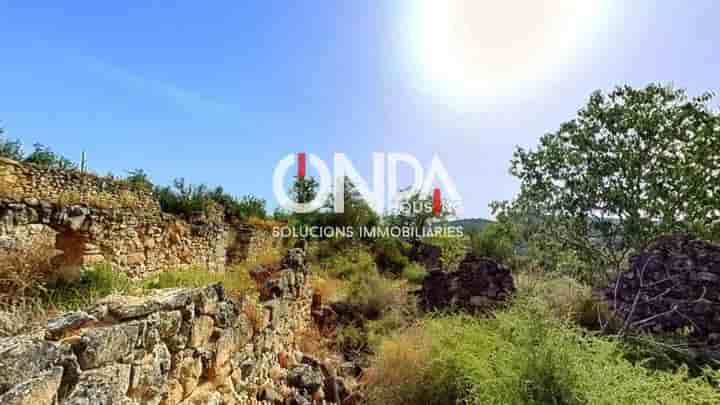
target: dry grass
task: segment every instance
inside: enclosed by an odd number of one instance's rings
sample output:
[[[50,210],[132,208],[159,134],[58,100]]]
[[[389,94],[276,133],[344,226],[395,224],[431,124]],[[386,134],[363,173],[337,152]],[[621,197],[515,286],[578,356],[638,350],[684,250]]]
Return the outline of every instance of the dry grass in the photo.
[[[194,288],[201,287],[215,283],[222,283],[229,294],[235,296],[253,295],[257,293],[257,287],[255,282],[251,277],[245,266],[237,266],[222,272],[211,272],[205,269],[199,268],[194,268],[162,272],[144,282],[144,287],[150,289],[157,289],[187,287]]]
[[[6,337],[30,332],[42,328],[50,318],[57,314],[57,310],[46,306],[40,300],[30,297],[16,297],[12,303],[0,303],[0,337]]]
[[[611,322],[612,314],[606,302],[596,296],[591,287],[569,277],[565,276],[550,278],[546,275],[535,273],[521,273],[516,278],[516,283],[520,294],[538,297],[547,304],[552,313],[557,319],[574,322],[582,326],[592,329],[598,329]]]
[[[270,219],[264,219],[255,217],[251,217],[246,220],[247,224],[258,229],[267,230],[265,231],[270,231],[274,228],[286,225],[278,221]]]
[[[363,380],[363,385],[369,388],[368,393],[368,404],[404,404],[408,398],[423,398],[422,391],[426,389],[424,382],[427,375],[431,360],[430,345],[427,341],[427,335],[420,329],[407,330],[402,336],[402,339],[387,339],[381,345],[371,367],[366,370]]]
[[[273,265],[279,263],[282,259],[285,253],[285,252],[280,249],[271,249],[253,260],[243,263],[238,264],[238,266],[247,268],[256,265],[264,266],[269,265]]]
[[[312,325],[302,331],[297,336],[297,341],[298,349],[302,352],[310,355],[316,358],[322,359],[326,359],[332,356],[334,353],[329,347],[329,343],[319,330],[315,325]]]
[[[375,271],[356,274],[347,284],[344,292],[346,297],[344,301],[353,306],[369,320],[375,320],[381,318],[384,313],[407,304],[408,300],[408,296],[405,282],[387,279]]]
[[[125,190],[119,193],[117,200],[118,204],[122,207],[129,208],[138,208],[142,206],[140,199],[137,195],[129,191]]]
[[[332,278],[314,277],[310,281],[314,292],[321,297],[321,302],[325,304],[337,302],[342,298],[345,283],[340,280]]]
[[[6,300],[15,297],[20,297],[34,295],[42,285],[52,277],[52,267],[50,263],[51,258],[57,254],[54,249],[47,247],[37,247],[39,248],[20,251],[18,250],[5,251],[0,257],[0,300]]]

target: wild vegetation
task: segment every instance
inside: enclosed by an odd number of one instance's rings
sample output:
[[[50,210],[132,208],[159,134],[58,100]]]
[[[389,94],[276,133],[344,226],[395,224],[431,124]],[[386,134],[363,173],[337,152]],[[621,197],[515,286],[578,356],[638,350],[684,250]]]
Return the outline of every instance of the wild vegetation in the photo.
[[[610,279],[628,266],[627,259],[659,235],[681,231],[716,243],[720,237],[718,196],[720,192],[720,114],[710,106],[711,95],[690,98],[681,90],[654,84],[643,88],[619,87],[607,94],[596,91],[574,119],[561,125],[557,131],[543,136],[536,150],[517,149],[512,160],[512,173],[520,180],[521,190],[516,200],[493,203],[496,220],[470,230],[461,238],[306,238],[313,287],[322,303],[331,310],[316,317],[316,324],[300,337],[302,350],[321,359],[333,359],[340,364],[351,362],[362,370],[357,376],[367,404],[720,404],[718,357],[688,349],[696,344],[716,354],[718,350],[694,339],[690,333],[652,335],[624,329],[600,292]],[[0,293],[25,298],[22,305],[38,305],[43,311],[74,308],[113,292],[140,294],[150,289],[223,282],[232,293],[254,294],[254,283],[249,276],[249,263],[219,274],[193,269],[162,273],[141,282],[131,281],[103,266],[87,271],[76,282],[52,281],[43,258],[13,258],[0,263]],[[508,305],[480,314],[463,314],[450,308],[446,312],[421,313],[414,294],[429,272],[412,254],[419,243],[438,250],[441,270],[452,273],[468,252],[502,263],[513,271],[517,292]],[[252,222],[267,217],[264,201],[253,197],[234,198],[219,188],[211,189],[177,180],[172,187],[155,187],[143,170],[134,170],[125,181],[155,192],[164,210],[183,215],[205,210],[210,202],[223,206],[226,216]],[[278,211],[271,217],[292,227],[314,226],[353,227],[389,224],[420,227],[446,222],[450,213],[405,212],[384,216],[374,212],[347,180],[344,214],[332,214],[329,202],[316,213],[296,214]],[[313,178],[297,178],[289,191],[297,203],[314,199],[318,185]],[[24,160],[17,143],[1,141],[0,155]],[[430,197],[415,194],[407,202],[428,202]],[[277,261],[273,256],[259,265]]]

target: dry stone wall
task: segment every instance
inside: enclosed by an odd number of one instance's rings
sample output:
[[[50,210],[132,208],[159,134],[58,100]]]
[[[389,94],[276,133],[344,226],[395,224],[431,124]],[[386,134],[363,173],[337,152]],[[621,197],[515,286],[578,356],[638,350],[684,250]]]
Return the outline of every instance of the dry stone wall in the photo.
[[[224,224],[211,221],[201,220],[191,223],[171,215],[152,210],[145,211],[122,208],[103,209],[84,205],[62,205],[42,200],[28,199],[18,202],[0,198],[0,250],[38,248],[34,245],[39,240],[46,241],[54,235],[56,248],[61,253],[54,259],[58,267],[82,267],[105,262],[133,277],[140,277],[156,271],[198,266],[214,271],[224,271],[226,259],[225,255],[226,231]]]
[[[105,177],[98,176],[74,170],[66,170],[16,162],[16,161],[0,158],[0,196],[17,200],[21,200],[26,198],[46,201],[51,203],[66,204],[84,203],[104,207],[131,208],[146,211],[160,211],[160,206],[149,191],[136,188],[125,182]]]
[[[318,362],[297,350],[296,335],[310,323],[312,292],[307,283],[307,271],[302,250],[291,249],[282,267],[265,282],[272,286],[273,293],[260,302],[246,297],[230,298],[220,284],[203,288],[163,290],[146,297],[110,297],[83,311],[67,313],[49,321],[46,328],[33,334],[0,339],[0,404],[62,405],[157,404],[167,405],[214,404],[219,405],[248,404],[323,403],[326,397],[323,390],[328,381]]]
[[[233,224],[229,226],[227,242],[227,255],[228,265],[239,263],[244,261],[257,262],[264,256],[277,256],[282,249],[282,242],[281,238],[275,238],[269,230],[259,228],[245,224]]]
[[[195,267],[207,268],[212,271],[223,271],[227,265],[247,260],[254,260],[263,255],[278,252],[280,242],[268,232],[242,224],[229,224],[225,222],[222,210],[212,210],[187,219],[161,212],[159,204],[149,191],[135,188],[124,182],[73,171],[46,168],[0,158],[0,255],[12,250],[57,249],[59,255],[55,258],[56,266],[66,268],[81,268],[104,261],[133,277],[142,277],[161,270]]]
[[[482,311],[494,308],[511,298],[515,292],[515,286],[513,276],[508,268],[492,260],[469,253],[461,262],[457,271],[451,272],[446,272],[439,270],[431,271],[423,281],[422,289],[418,293],[422,305],[426,310],[461,309],[472,311]]]
[[[720,342],[720,245],[694,239],[687,235],[669,235],[658,238],[630,259],[630,269],[622,274],[605,289],[605,296],[609,304],[622,322],[624,329],[633,329],[656,333],[667,332],[690,331],[695,337],[708,338],[714,343]]]

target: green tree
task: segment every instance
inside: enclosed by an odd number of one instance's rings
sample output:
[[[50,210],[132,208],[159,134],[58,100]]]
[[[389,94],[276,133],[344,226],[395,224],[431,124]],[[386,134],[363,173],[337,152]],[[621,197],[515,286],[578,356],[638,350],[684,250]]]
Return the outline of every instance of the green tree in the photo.
[[[129,171],[127,176],[125,179],[128,183],[137,188],[144,190],[152,190],[153,184],[150,179],[148,174],[142,169],[135,169]]]
[[[512,236],[502,224],[496,223],[489,223],[481,230],[473,230],[468,233],[470,248],[472,252],[480,256],[487,257],[503,263],[507,263],[514,253],[514,241]]]
[[[424,229],[437,222],[441,222],[454,215],[454,211],[449,208],[449,204],[443,202],[441,211],[438,213],[433,212],[433,199],[431,195],[424,195],[418,191],[411,194],[399,203],[399,209],[387,216],[384,220],[391,226],[405,227],[412,228],[416,230],[415,234],[419,233]],[[414,236],[410,240],[415,240],[418,238]]]
[[[73,162],[65,157],[52,151],[51,148],[39,143],[35,143],[33,152],[28,155],[25,159],[25,162],[47,167],[69,170],[73,170],[77,169],[77,165]]]
[[[247,219],[253,217],[263,219],[267,217],[266,202],[264,199],[250,195],[246,195],[239,198],[234,198],[231,207],[232,214],[242,219]]]
[[[344,228],[352,227],[356,229],[363,227],[371,227],[379,223],[379,217],[362,197],[356,187],[349,179],[344,178],[344,193],[343,197],[344,209],[342,213],[335,213],[333,195],[329,196],[322,208],[315,212],[305,213],[293,213],[291,223],[299,227],[306,227],[310,226]],[[297,202],[308,202],[315,198],[317,191],[318,185],[314,178],[310,177],[305,179],[296,179],[290,190],[291,198]]]
[[[226,219],[247,219],[251,217],[266,218],[265,200],[260,198],[249,195],[237,198],[225,192],[221,186],[210,190],[205,184],[196,185],[187,183],[183,178],[175,179],[172,187],[155,187],[155,194],[159,201],[163,211],[175,214],[184,215],[205,211],[212,202],[218,204],[223,208]]]
[[[290,195],[292,200],[297,203],[307,203],[313,200],[316,196],[319,185],[317,181],[314,177],[305,177],[301,178],[296,176],[290,190]]]
[[[344,212],[340,213],[329,212],[325,216],[325,225],[341,227],[345,227],[349,226],[358,228],[363,227],[371,227],[379,224],[379,217],[364,199],[356,187],[349,178],[344,177],[344,193],[343,197],[344,207]],[[326,204],[326,210],[331,211],[334,204],[331,197]]]
[[[189,215],[197,212],[201,212],[205,211],[209,199],[207,196],[207,186],[203,185],[195,185],[187,183],[184,178],[179,178],[174,180],[172,188],[168,186],[162,187],[156,187],[154,192],[160,204],[162,211],[178,215]]]
[[[22,149],[22,144],[17,140],[4,139],[4,129],[0,127],[0,157],[14,160],[19,161],[23,161],[24,155]]]
[[[521,181],[521,193],[515,201],[495,204],[496,214],[508,221],[517,221],[523,225],[521,232],[547,248],[566,249],[592,268],[619,268],[629,253],[657,235],[669,232],[692,232],[701,237],[718,237],[720,219],[720,116],[710,108],[711,93],[689,99],[684,90],[652,84],[644,88],[618,87],[609,93],[595,92],[574,119],[561,125],[558,131],[544,135],[536,150],[517,149],[513,157],[511,173]]]

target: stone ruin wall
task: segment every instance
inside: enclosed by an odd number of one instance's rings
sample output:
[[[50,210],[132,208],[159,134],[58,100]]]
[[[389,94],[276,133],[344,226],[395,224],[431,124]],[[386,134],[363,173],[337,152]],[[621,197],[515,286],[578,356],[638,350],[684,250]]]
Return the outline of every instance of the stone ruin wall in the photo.
[[[228,265],[239,263],[245,261],[254,262],[258,262],[264,257],[270,256],[277,257],[281,252],[283,248],[282,239],[273,237],[271,230],[258,228],[244,224],[235,224],[229,227],[227,241],[227,259]]]
[[[337,385],[333,376],[323,374],[317,360],[298,351],[297,336],[311,321],[312,290],[308,287],[304,252],[291,248],[282,268],[266,281],[272,294],[256,299],[245,297],[229,297],[220,284],[195,289],[160,290],[153,295],[142,297],[109,297],[84,311],[66,313],[49,321],[46,327],[31,334],[0,339],[0,403],[7,405],[154,404],[168,405],[213,404],[217,405],[299,403],[331,403],[332,394],[325,394],[327,384]]]
[[[137,188],[126,182],[73,170],[66,170],[16,162],[8,159],[0,158],[0,196],[14,199],[18,201],[25,199],[34,199],[62,205],[83,203],[104,208],[129,208],[145,211],[160,212],[159,204],[150,191]]]
[[[0,255],[13,251],[37,251],[58,249],[54,264],[59,268],[81,268],[104,262],[133,277],[141,277],[164,270],[199,267],[222,272],[227,266],[246,260],[255,260],[263,255],[279,252],[279,243],[269,232],[240,224],[226,224],[219,210],[187,219],[161,212],[159,204],[150,192],[134,188],[125,182],[67,170],[50,169],[0,158]]]
[[[64,206],[40,200],[26,199],[20,202],[0,198],[0,253],[8,254],[12,250],[23,252],[40,249],[57,249],[48,256],[56,255],[52,260],[57,268],[81,268],[100,263],[107,263],[132,277],[142,277],[161,270],[201,267],[214,271],[225,270],[226,229],[222,223],[206,222],[190,223],[174,216],[155,211],[140,211],[122,208],[103,209],[81,205]]]

